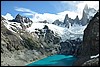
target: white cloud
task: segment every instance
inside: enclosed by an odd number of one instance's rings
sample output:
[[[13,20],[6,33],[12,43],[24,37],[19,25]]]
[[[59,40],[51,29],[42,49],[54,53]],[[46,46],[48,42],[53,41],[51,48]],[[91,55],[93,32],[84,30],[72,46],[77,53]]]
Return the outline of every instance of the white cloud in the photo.
[[[32,14],[34,13],[23,13],[23,15],[30,16],[30,15],[34,15],[36,13]]]
[[[78,14],[72,11],[64,11],[57,14],[65,16],[67,13],[69,17],[69,18],[74,19],[75,19]]]
[[[18,11],[23,12],[24,15],[28,16],[32,16],[31,20],[33,20],[33,22],[41,21],[46,20],[47,20],[47,21],[52,23],[53,22],[57,19],[60,19],[58,20],[63,21],[65,17],[65,16],[67,13],[69,17],[73,19],[75,19],[78,14],[79,19],[81,19],[83,10],[85,5],[87,4],[90,8],[95,8],[97,11],[99,8],[99,1],[62,1],[61,0],[60,5],[62,4],[63,5],[62,10],[63,8],[66,9],[66,6],[70,8],[71,9],[72,7],[72,10],[67,10],[54,14],[47,13],[41,14],[40,14],[29,9],[20,7],[16,7],[15,10]],[[56,6],[58,10],[60,8]],[[77,8],[75,9],[73,11],[73,8]]]
[[[48,13],[40,14],[29,9],[25,8],[17,8],[19,7],[15,8],[15,10],[21,12],[25,12],[22,14],[29,16],[31,16],[34,17],[30,19],[34,21],[32,22],[42,21],[47,20],[47,21],[52,23],[54,21],[57,19],[59,19],[61,22],[63,20],[65,16],[61,16],[60,14],[52,14]]]
[[[52,23],[53,22],[57,19],[60,19],[58,20],[63,21],[65,17],[65,16],[67,13],[69,17],[73,19],[78,15],[79,19],[81,19],[83,10],[85,5],[87,4],[90,8],[95,8],[97,11],[99,8],[99,1],[61,1],[59,5],[58,3],[59,6],[57,6],[56,7],[58,9],[60,8],[58,7],[61,5],[64,7],[60,7],[62,9],[60,10],[65,9],[67,10],[63,10],[65,11],[63,11],[55,14],[46,13],[42,14],[41,14],[26,8],[20,7],[15,7],[15,10],[23,13],[22,14],[22,15],[29,16],[33,17],[30,19],[34,21],[33,22],[41,21],[46,20],[47,20],[47,21]],[[7,13],[5,16],[3,15],[5,18],[10,20],[14,18],[10,15],[12,14]],[[68,9],[70,8],[72,10],[68,10],[66,9],[69,8]],[[77,9],[72,9],[75,8]],[[55,8],[55,4],[54,6]],[[68,7],[66,8],[66,6]]]
[[[16,11],[24,12],[28,12],[33,14],[35,13],[37,13],[31,10],[26,8],[16,7],[15,8]]]
[[[57,19],[61,20],[59,21],[63,21],[63,20],[65,16],[59,15],[61,14],[55,14],[45,13],[43,14],[35,14],[35,16],[31,19],[34,21],[41,21],[46,20],[51,23]]]
[[[82,14],[83,10],[85,5],[87,4],[89,8],[93,8],[97,10],[99,9],[99,1],[82,1],[76,5],[77,7],[77,11],[76,12],[80,14]]]
[[[82,2],[77,5],[78,9],[82,7],[83,9],[86,4],[87,4],[89,8],[93,8],[97,10],[99,9],[99,1],[84,1]]]
[[[14,9],[17,11],[24,12],[23,14],[28,16],[32,16],[33,18],[30,19],[34,21],[32,22],[42,21],[46,20],[51,23],[55,21],[56,19],[60,19],[58,20],[63,21],[65,17],[65,16],[67,13],[69,17],[73,19],[77,16],[77,13],[76,13],[69,11],[60,12],[56,14],[52,14],[48,13],[40,14],[29,9],[25,8],[18,8]]]
[[[74,10],[74,12],[72,11],[69,12],[76,16],[76,13],[79,17],[79,19],[81,19],[83,10],[85,5],[87,4],[89,8],[93,8],[97,10],[99,9],[99,1],[61,1],[62,4],[66,4],[65,5],[64,7],[68,6],[69,3],[69,7],[72,8],[73,7],[78,9]],[[72,15],[72,17],[73,17],[73,16]]]
[[[76,4],[81,2],[79,1],[61,1],[61,3],[66,4]]]
[[[9,13],[5,14],[7,15],[3,15],[1,16],[8,20],[10,20],[14,19],[12,15]]]

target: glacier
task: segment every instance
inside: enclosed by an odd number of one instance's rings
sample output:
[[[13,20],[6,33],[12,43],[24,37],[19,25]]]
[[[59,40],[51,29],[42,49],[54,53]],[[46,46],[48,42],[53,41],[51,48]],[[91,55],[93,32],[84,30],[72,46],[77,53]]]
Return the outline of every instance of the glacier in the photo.
[[[33,23],[31,27],[27,28],[26,31],[31,32],[29,33],[34,32],[35,32],[35,29],[42,29],[46,24],[49,28],[49,29],[53,31],[55,35],[57,32],[58,36],[62,37],[61,38],[61,42],[62,40],[63,42],[67,40],[68,39],[72,40],[77,38],[81,38],[82,41],[83,36],[84,32],[83,34],[84,29],[88,26],[87,25],[83,26],[75,25],[77,26],[71,26],[70,28],[57,26],[57,25],[45,23]]]
[[[33,23],[31,26],[31,27],[25,29],[26,31],[32,33],[30,32],[35,32],[35,29],[43,29],[43,28],[46,24],[49,28],[51,30],[55,33],[53,34],[59,34],[57,35],[61,37],[61,42],[63,42],[67,40],[68,39],[73,40],[77,38],[80,38],[82,41],[83,37],[84,31],[83,33],[84,29],[88,26],[86,24],[85,26],[79,25],[78,24],[68,27],[70,28],[65,27],[61,27],[53,24],[43,23]],[[17,28],[22,29],[22,26],[21,28],[20,23],[14,22],[10,22],[7,20],[2,21],[5,22],[4,24],[7,28],[8,29],[13,32],[16,33],[16,32],[11,29],[11,27],[17,30],[19,29]],[[13,25],[17,26],[15,27],[11,25]],[[25,25],[26,25],[26,24],[25,23]]]

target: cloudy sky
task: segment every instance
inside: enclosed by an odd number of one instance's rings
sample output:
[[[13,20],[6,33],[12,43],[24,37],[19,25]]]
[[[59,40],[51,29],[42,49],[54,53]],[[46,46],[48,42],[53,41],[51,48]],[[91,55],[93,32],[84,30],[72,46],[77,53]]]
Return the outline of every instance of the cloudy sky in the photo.
[[[62,22],[64,18],[67,13],[69,17],[73,19],[78,15],[80,20],[82,16],[82,12],[83,10],[85,5],[87,4],[89,6],[87,7],[94,8],[97,10],[99,9],[99,1],[1,1],[1,13],[2,15],[6,15],[7,17],[12,18],[16,16],[17,14],[21,14],[21,15],[29,17],[34,21],[42,20],[46,20],[50,22],[52,22],[57,19],[61,20]]]

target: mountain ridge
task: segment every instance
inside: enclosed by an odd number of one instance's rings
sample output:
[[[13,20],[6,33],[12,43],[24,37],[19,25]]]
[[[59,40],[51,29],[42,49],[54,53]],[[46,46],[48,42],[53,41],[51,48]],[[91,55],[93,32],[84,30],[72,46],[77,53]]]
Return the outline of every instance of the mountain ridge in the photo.
[[[68,17],[68,14],[66,14],[64,22],[59,21],[59,19],[57,20],[53,23],[52,24],[46,21],[47,20],[37,22],[37,23],[32,21],[27,17],[22,16],[18,14],[17,15],[13,20],[9,20],[1,16],[1,58],[1,65],[4,66],[8,66],[25,65],[25,64],[48,56],[58,54],[67,54],[77,56],[81,53],[78,53],[81,46],[83,46],[83,53],[84,57],[87,50],[87,48],[84,48],[89,46],[85,45],[85,46],[81,44],[83,40],[84,41],[85,41],[84,38],[86,39],[89,39],[84,37],[87,37],[89,37],[85,35],[84,34],[84,29],[90,28],[86,26],[93,24],[93,23],[95,19],[92,19],[96,17],[93,17],[89,24],[89,22],[86,22],[86,25],[83,24],[83,25],[80,23],[79,25],[78,21],[81,22],[77,16],[76,17],[74,20]],[[94,50],[94,54],[88,52],[87,55],[89,54],[89,56],[93,55],[98,53],[98,49],[96,53]],[[96,28],[88,30],[91,32],[91,30],[98,31],[96,25],[94,25]],[[93,37],[96,36],[95,33],[92,32],[94,34]],[[85,33],[86,33],[89,32],[85,30]],[[86,7],[85,7],[86,8],[85,10],[89,9]],[[96,15],[99,16],[98,12]],[[97,17],[96,19],[98,20],[99,18]],[[91,33],[88,34],[92,36]],[[85,16],[86,14],[84,10]],[[87,19],[87,17],[84,18]],[[86,43],[88,43],[87,40]],[[84,36],[83,38],[83,34]],[[98,23],[97,24],[98,26]],[[98,38],[97,39],[98,41]],[[6,60],[7,59],[9,60]]]

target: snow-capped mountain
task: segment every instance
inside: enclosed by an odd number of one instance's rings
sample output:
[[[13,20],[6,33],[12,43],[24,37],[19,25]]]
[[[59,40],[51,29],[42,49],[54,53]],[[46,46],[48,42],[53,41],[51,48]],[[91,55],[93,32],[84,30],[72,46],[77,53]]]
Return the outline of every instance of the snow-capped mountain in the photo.
[[[14,20],[20,23],[32,23],[32,22],[29,18],[24,16],[24,17],[19,14],[15,17],[15,19]]]
[[[79,25],[85,26],[89,21],[90,19],[91,21],[91,18],[95,15],[97,11],[93,8],[88,8],[88,5],[86,4],[83,10],[82,18],[79,20],[79,17],[77,15],[75,19],[73,19],[69,18],[68,14],[66,14],[63,22],[57,20],[52,23],[54,24],[62,27],[66,27],[69,28],[70,24],[72,25],[70,26],[74,26],[78,24]]]
[[[81,21],[80,19],[81,25],[85,26],[83,25],[85,25],[90,21],[88,20],[92,20],[90,19],[95,15],[97,11],[93,8],[88,8],[88,5],[86,4],[83,10],[83,13]]]
[[[1,36],[2,37],[1,44],[2,44],[1,47],[2,58],[3,58],[1,61],[6,63],[6,58],[7,57],[8,60],[17,61],[16,58],[19,58],[17,62],[15,64],[19,62],[19,60],[20,58],[22,62],[24,58],[25,64],[27,62],[33,61],[38,59],[37,58],[41,59],[40,58],[40,56],[42,56],[41,58],[45,56],[46,57],[51,55],[60,54],[69,54],[77,56],[81,53],[78,53],[81,47],[79,46],[83,45],[82,53],[82,54],[84,53],[85,54],[81,56],[84,56],[90,54],[91,52],[91,50],[89,51],[90,48],[92,48],[94,49],[94,46],[90,47],[90,46],[91,44],[95,45],[93,44],[97,45],[95,48],[96,49],[92,52],[93,54],[92,56],[89,55],[91,59],[92,58],[98,58],[99,54],[98,54],[98,43],[100,42],[97,42],[99,38],[98,37],[99,32],[98,34],[99,25],[99,13],[97,13],[97,17],[93,16],[95,17],[88,23],[92,23],[91,24],[87,26],[87,24],[85,25],[78,24],[80,20],[79,21],[78,15],[74,20],[68,17],[68,15],[66,15],[64,22],[61,22],[58,20],[55,21],[54,24],[51,24],[45,20],[46,21],[32,22],[29,18],[25,17],[24,17],[18,14],[15,18],[16,19],[9,19],[3,18],[1,15],[1,27],[2,31]],[[82,42],[83,41],[89,44],[86,44],[86,48],[84,45],[85,43],[83,44],[81,44]],[[92,33],[92,38],[88,35],[91,35],[91,31]],[[85,37],[83,36],[84,32],[85,29]],[[97,43],[91,43],[95,41],[94,40],[94,38],[96,42]],[[86,32],[86,27],[89,28]],[[88,41],[92,39],[93,39],[93,41]],[[10,63],[12,62],[7,62],[7,63],[11,64]],[[88,40],[85,41],[84,38]],[[96,54],[98,55],[94,56],[94,54]],[[12,60],[11,58],[14,56],[14,57]],[[25,58],[22,57],[26,56]],[[90,26],[93,25],[93,27]],[[8,55],[6,56],[5,58],[5,55]],[[56,23],[58,24],[57,26]],[[15,52],[18,51],[17,53]],[[24,56],[21,55],[23,54]],[[58,23],[56,22],[60,22]],[[74,22],[71,22],[72,21]],[[97,32],[94,32],[95,31]],[[97,37],[94,37],[95,36]],[[83,50],[84,49],[86,50]],[[94,52],[95,51],[97,52]],[[31,60],[32,59],[34,60]],[[2,64],[3,66],[3,63]]]
[[[29,27],[30,27],[33,22],[27,17],[22,16],[18,14],[15,18],[16,19],[11,19],[13,20],[9,19],[9,20],[5,18],[3,21],[2,19],[2,21],[7,28],[8,29],[13,32],[15,33],[19,31],[24,30]],[[5,17],[6,17],[6,16],[5,15]]]
[[[57,35],[61,37],[61,41],[67,41],[65,40],[70,39],[81,38],[82,39],[83,34],[83,30],[84,30],[86,26],[78,26],[80,25],[72,26],[70,24],[69,28],[63,27],[58,26],[53,24],[49,24],[47,21],[43,21],[42,23],[42,21],[37,23],[34,22],[34,24],[30,19],[26,19],[28,18],[22,16],[18,14],[15,18],[15,19],[8,21],[10,20],[3,20],[5,26],[10,30],[15,33],[18,32],[19,29],[20,31],[23,30],[24,30],[31,33],[37,31],[34,29],[43,29],[44,26],[47,25],[49,29],[53,31],[55,35],[56,34],[59,34]],[[58,21],[60,20],[55,20]]]
[[[12,14],[8,13],[4,16],[4,15],[1,16],[8,20],[10,20],[15,19],[10,15]]]
[[[41,20],[37,22],[34,22],[27,17],[22,16],[18,14],[15,18],[16,19],[10,20],[7,19],[3,21],[6,22],[4,24],[8,29],[14,32],[18,31],[19,30],[23,30],[27,31],[31,33],[31,32],[35,32],[36,30],[34,29],[43,29],[43,28],[46,24],[49,28],[51,30],[56,34],[61,37],[61,41],[67,41],[65,40],[70,39],[81,38],[81,40],[83,36],[83,32],[86,27],[88,22],[91,18],[92,17],[93,17],[96,12],[97,11],[93,8],[88,8],[88,6],[86,5],[83,10],[83,15],[81,20],[80,21],[78,16],[77,15],[75,19],[72,19],[68,17],[68,14],[66,14],[63,22],[59,21],[59,19],[55,20],[52,24],[46,21],[47,20],[41,21]],[[9,16],[11,17],[10,14]]]
[[[83,30],[87,27],[85,26],[75,26],[77,27],[74,26],[70,28],[65,28],[57,26],[58,25],[51,24],[37,23],[33,23],[31,27],[27,28],[26,30],[30,32],[35,32],[35,29],[42,29],[46,24],[50,30],[51,30],[56,34],[57,32],[58,36],[60,36],[62,40],[62,41],[66,41],[68,39],[72,39],[72,40],[77,38],[81,38],[82,39],[83,34]],[[37,27],[37,25],[38,25],[38,26]]]

